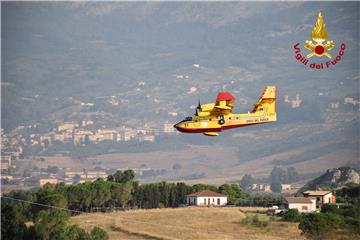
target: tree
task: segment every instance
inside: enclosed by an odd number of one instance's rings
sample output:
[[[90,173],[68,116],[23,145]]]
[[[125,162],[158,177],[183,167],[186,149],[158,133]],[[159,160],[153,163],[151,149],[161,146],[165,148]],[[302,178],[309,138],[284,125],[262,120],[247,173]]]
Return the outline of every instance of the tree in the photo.
[[[186,202],[186,195],[191,193],[193,190],[193,188],[192,187],[187,185],[183,183],[177,183],[176,186],[176,206],[178,206],[180,204],[185,204]]]
[[[173,165],[172,168],[174,171],[177,171],[181,169],[182,168],[180,164],[177,163]]]
[[[282,183],[286,181],[287,179],[287,172],[280,167],[276,166],[272,169],[270,176],[272,184],[273,183]]]
[[[91,184],[91,188],[94,193],[95,198],[92,198],[92,206],[97,207],[102,207],[111,199],[111,195],[110,184],[107,182],[101,179],[99,179],[97,180]]]
[[[67,236],[69,240],[91,240],[90,234],[85,231],[85,230],[81,228],[77,225],[72,225],[68,227],[66,231],[66,236]]]
[[[67,222],[69,218],[69,214],[65,211],[61,210],[56,210],[50,213],[44,210],[38,212],[34,221],[34,225],[30,229],[30,235],[32,239],[41,239],[45,240],[56,239],[66,239],[66,232]]]
[[[299,228],[305,236],[311,239],[318,240],[327,239],[333,235],[337,229],[338,229],[343,225],[343,221],[339,215],[328,213],[312,213],[302,216],[300,221]]]
[[[281,193],[282,189],[282,187],[280,183],[273,183],[272,182],[271,187],[272,192],[277,193]]]
[[[287,177],[286,182],[292,183],[293,182],[297,181],[299,179],[299,175],[295,168],[294,167],[290,167],[288,168],[287,169]]]
[[[299,209],[289,209],[289,210],[285,212],[283,216],[283,220],[291,222],[296,222],[300,221],[301,216],[298,210]]]
[[[111,198],[113,202],[114,200],[115,206],[120,206],[122,207],[126,206],[131,199],[131,196],[133,188],[133,184],[131,183],[120,184],[118,183],[114,183],[111,187]]]
[[[82,177],[78,174],[76,174],[73,178],[73,183],[74,183],[76,184],[80,182],[81,178]]]
[[[125,183],[133,181],[135,177],[135,174],[133,170],[126,170],[125,172],[124,170],[123,177],[123,182]]]
[[[94,227],[91,232],[90,235],[91,235],[91,239],[94,240],[108,240],[109,238],[109,237],[106,231],[99,227]]]
[[[209,190],[217,192],[217,190],[218,190],[216,186],[204,184],[196,184],[192,186],[193,192],[197,192],[205,190]]]
[[[46,172],[50,173],[54,173],[55,174],[59,172],[59,168],[56,166],[48,166],[48,169],[47,167]]]
[[[135,174],[133,170],[127,170],[123,172],[121,171],[116,171],[113,175],[109,175],[107,179],[108,181],[112,181],[120,183],[124,183],[133,181],[135,177]]]
[[[223,194],[228,196],[228,203],[230,204],[234,204],[236,199],[240,198],[244,198],[248,196],[248,194],[236,184],[224,184],[219,187],[219,191]]]
[[[27,229],[25,223],[25,218],[23,213],[22,212],[21,204],[11,204],[4,200],[2,200],[1,203],[1,239],[7,240],[8,239],[15,239],[15,240],[19,239],[24,239],[24,235],[26,234]]]
[[[241,188],[246,190],[247,189],[254,183],[254,180],[252,176],[248,174],[245,174],[242,178],[240,182],[240,184]]]

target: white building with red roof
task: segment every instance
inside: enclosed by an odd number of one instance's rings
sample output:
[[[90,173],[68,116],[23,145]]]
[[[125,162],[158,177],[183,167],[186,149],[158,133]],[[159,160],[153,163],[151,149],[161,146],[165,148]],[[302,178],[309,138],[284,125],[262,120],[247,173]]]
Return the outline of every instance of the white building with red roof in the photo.
[[[296,209],[301,213],[313,212],[316,211],[316,201],[309,198],[303,197],[286,197],[285,200],[285,204],[287,209]]]
[[[336,202],[336,196],[331,192],[333,191],[318,191],[320,190],[310,191],[311,190],[303,192],[304,197],[311,199],[316,201],[316,207],[317,209],[321,209],[321,206],[325,204],[335,204]]]
[[[223,206],[227,204],[227,196],[219,193],[208,190],[204,190],[202,191],[190,194],[186,196],[187,202],[188,205],[203,206],[207,206],[211,205],[216,206]]]

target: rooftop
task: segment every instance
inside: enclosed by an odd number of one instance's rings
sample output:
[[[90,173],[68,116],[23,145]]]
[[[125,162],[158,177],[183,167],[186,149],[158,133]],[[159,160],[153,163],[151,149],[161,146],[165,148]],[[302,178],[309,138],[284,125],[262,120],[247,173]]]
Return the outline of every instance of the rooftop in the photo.
[[[187,195],[189,197],[226,197],[228,196],[212,191],[208,190],[205,190],[198,192]]]
[[[309,198],[301,197],[286,197],[285,200],[287,203],[312,203],[312,202]]]
[[[313,196],[322,196],[327,194],[331,192],[332,191],[307,191],[303,192],[304,195]]]

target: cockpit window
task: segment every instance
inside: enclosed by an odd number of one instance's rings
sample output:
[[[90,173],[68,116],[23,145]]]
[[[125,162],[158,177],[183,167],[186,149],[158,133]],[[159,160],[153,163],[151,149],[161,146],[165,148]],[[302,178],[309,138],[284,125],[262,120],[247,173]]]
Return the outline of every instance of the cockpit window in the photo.
[[[187,117],[186,116],[185,121],[191,121],[192,119],[192,117]]]

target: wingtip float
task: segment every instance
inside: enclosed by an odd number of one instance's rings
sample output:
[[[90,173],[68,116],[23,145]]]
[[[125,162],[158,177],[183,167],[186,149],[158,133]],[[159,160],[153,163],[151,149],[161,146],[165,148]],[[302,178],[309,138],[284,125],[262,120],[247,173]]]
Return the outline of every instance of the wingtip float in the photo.
[[[184,133],[201,133],[207,136],[218,136],[221,131],[234,128],[242,127],[271,122],[275,122],[277,120],[276,111],[276,86],[267,86],[263,93],[255,105],[252,111],[244,114],[238,113],[233,113],[235,98],[228,92],[222,92],[218,93],[215,103],[200,104],[200,100],[194,116],[186,118],[180,122],[174,125],[177,130]]]

